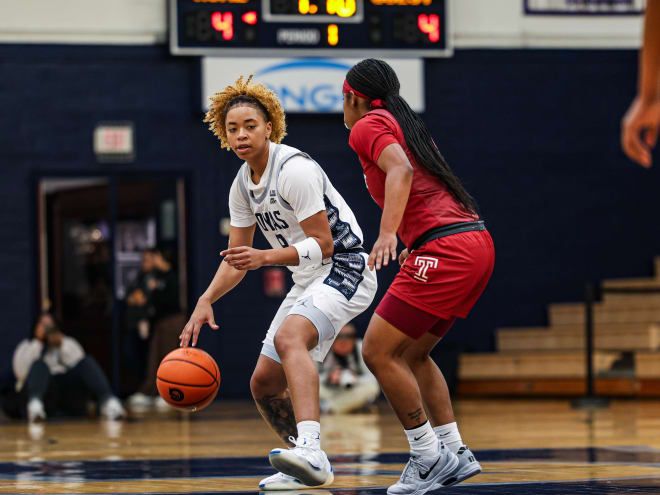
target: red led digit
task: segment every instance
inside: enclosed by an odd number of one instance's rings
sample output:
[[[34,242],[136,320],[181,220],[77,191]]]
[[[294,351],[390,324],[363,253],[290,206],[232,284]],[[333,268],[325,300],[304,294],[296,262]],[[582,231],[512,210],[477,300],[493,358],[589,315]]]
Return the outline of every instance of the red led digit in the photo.
[[[257,24],[258,19],[257,12],[255,11],[251,11],[244,13],[241,18],[243,22],[250,25],[254,25]]]
[[[233,16],[231,12],[221,13],[223,12],[214,12],[211,17],[211,21],[213,28],[217,31],[221,32],[223,39],[228,40],[232,40],[234,35],[233,24]]]
[[[420,14],[418,17],[418,26],[421,32],[428,34],[430,41],[434,43],[439,41],[440,37],[440,27],[439,16],[435,14],[425,15],[427,14]]]

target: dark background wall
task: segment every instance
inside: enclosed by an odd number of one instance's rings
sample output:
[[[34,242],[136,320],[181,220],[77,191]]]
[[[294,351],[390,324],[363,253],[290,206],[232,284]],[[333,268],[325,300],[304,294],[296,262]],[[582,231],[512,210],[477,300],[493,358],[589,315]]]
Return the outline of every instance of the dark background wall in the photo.
[[[659,253],[660,167],[645,170],[628,162],[619,148],[619,121],[634,93],[637,57],[635,51],[535,50],[458,50],[452,58],[426,61],[427,123],[444,155],[475,197],[495,241],[497,260],[492,282],[468,319],[457,323],[435,355],[451,381],[458,351],[492,351],[494,330],[499,326],[545,325],[547,302],[580,300],[585,281],[612,277],[652,275],[652,257]],[[227,243],[218,230],[218,220],[227,215],[227,191],[239,164],[234,155],[220,149],[217,140],[207,131],[199,113],[199,69],[197,59],[170,57],[165,47],[1,46],[0,53],[0,304],[3,344],[0,354],[0,377],[9,376],[14,346],[29,333],[30,320],[37,307],[34,182],[40,174],[116,174],[142,172],[155,177],[167,171],[184,173],[189,179],[189,257],[192,302],[204,290],[217,266],[219,250]],[[224,397],[247,397],[249,376],[260,349],[260,342],[279,301],[262,296],[261,272],[251,272],[239,288],[215,305],[220,332],[204,329],[199,345],[216,356],[223,374]],[[340,115],[289,115],[287,144],[304,149],[317,159],[356,212],[370,247],[377,235],[380,213],[364,187],[360,166],[349,147]],[[129,165],[100,165],[92,153],[92,130],[100,120],[131,120],[136,126],[137,160]],[[380,274],[380,297],[395,273],[393,266]],[[367,327],[370,310],[356,321],[361,330]]]

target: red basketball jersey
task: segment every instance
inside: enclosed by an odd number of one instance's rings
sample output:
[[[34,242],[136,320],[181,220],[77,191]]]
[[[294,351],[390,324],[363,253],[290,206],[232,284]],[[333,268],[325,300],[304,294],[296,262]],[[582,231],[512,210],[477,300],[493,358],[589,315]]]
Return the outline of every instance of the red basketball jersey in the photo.
[[[413,242],[429,229],[456,223],[477,220],[477,216],[469,213],[455,200],[442,181],[417,163],[405,141],[402,129],[392,114],[383,108],[367,112],[352,128],[349,139],[349,145],[357,153],[363,168],[367,187],[372,197],[382,209],[384,204],[386,173],[378,167],[377,161],[384,148],[393,143],[401,144],[414,170],[413,179],[410,194],[398,232],[399,236],[406,246],[410,247]]]

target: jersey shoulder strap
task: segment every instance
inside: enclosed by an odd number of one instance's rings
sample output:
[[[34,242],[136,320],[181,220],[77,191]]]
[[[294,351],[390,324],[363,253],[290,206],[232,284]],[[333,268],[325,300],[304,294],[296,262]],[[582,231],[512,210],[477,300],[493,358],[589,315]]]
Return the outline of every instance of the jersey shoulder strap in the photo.
[[[286,146],[281,155],[277,164],[277,168],[275,174],[275,188],[277,191],[278,198],[283,206],[289,210],[293,211],[293,207],[281,196],[278,185],[281,171],[287,161],[296,156],[301,156],[309,160],[320,170],[323,181],[323,193],[325,196],[328,186],[328,180],[326,175],[320,165],[306,153],[292,147]],[[283,149],[285,145],[281,145]]]

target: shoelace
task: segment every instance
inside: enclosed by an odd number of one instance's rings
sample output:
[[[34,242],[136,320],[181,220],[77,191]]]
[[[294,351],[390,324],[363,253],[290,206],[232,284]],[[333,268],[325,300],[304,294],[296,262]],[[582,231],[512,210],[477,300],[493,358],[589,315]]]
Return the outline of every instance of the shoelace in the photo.
[[[311,444],[305,444],[303,438],[299,439],[289,436],[289,441],[294,444],[294,447],[289,447],[290,450],[294,450],[300,449],[298,453],[304,457],[314,465],[316,466],[318,463],[318,459],[315,459],[314,453],[318,450],[318,446],[315,447]],[[315,460],[317,462],[311,462]]]
[[[291,450],[301,449],[300,453],[306,457],[314,450],[313,444],[304,443],[305,441],[303,438],[299,439],[289,436],[289,441],[295,445],[288,448]]]
[[[303,438],[296,439],[295,437],[289,435],[288,440],[295,445],[293,446],[295,447],[289,447],[289,449],[301,448],[306,449],[310,449],[314,450],[314,449],[319,447],[319,446],[312,443],[305,443],[305,439]]]
[[[293,443],[295,447],[289,447],[290,451],[291,450],[298,448],[310,448],[310,446],[303,443],[301,442],[304,442],[304,439],[297,439],[293,436],[289,436],[288,438],[289,442]]]
[[[418,456],[411,456],[408,462],[405,467],[400,479],[401,482],[404,483],[409,479],[413,478],[415,472],[427,471],[428,467],[426,466],[418,460]],[[416,470],[412,468],[416,468]]]

